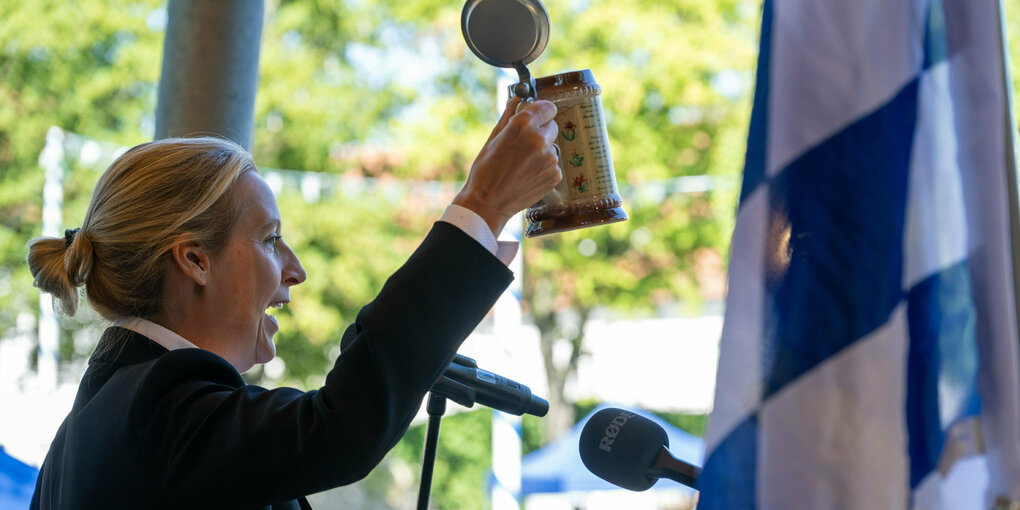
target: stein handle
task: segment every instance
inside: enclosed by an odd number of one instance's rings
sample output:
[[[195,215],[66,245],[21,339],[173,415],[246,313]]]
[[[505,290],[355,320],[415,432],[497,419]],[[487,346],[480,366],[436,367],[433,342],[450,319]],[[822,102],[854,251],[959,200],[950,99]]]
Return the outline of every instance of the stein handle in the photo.
[[[533,103],[533,99],[529,97],[527,98],[523,98],[521,102],[516,106],[515,113],[519,113],[525,109]]]

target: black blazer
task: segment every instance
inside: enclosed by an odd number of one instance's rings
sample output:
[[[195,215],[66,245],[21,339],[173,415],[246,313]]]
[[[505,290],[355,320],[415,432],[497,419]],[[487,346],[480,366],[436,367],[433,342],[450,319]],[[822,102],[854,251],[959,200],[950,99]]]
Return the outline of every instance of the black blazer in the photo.
[[[320,390],[305,392],[290,388],[268,389],[245,384],[236,370],[218,355],[197,348],[169,351],[141,335],[122,328],[107,328],[82,380],[73,408],[59,429],[41,469],[31,509],[254,508],[291,508],[308,507],[302,496],[356,481],[368,474],[405,433],[424,396],[466,338],[513,278],[511,272],[496,258],[455,226],[439,221],[409,260],[389,278],[376,299],[362,309],[347,334],[355,338],[338,358]]]

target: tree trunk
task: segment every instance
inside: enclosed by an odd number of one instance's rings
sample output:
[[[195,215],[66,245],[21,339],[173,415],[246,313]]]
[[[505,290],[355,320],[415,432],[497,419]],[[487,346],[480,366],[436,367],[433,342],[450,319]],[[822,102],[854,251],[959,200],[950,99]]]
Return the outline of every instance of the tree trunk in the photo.
[[[569,357],[565,366],[557,366],[553,355],[559,332],[563,330],[559,322],[559,315],[552,311],[539,315],[535,315],[535,321],[540,331],[540,344],[547,377],[549,392],[547,399],[550,405],[549,412],[543,420],[544,442],[548,443],[570,430],[575,422],[573,402],[568,402],[564,393],[566,382],[576,371],[578,361],[582,352],[585,326],[591,311],[587,308],[580,306],[578,310],[579,316],[577,334],[571,338],[564,339],[570,342],[571,348]]]

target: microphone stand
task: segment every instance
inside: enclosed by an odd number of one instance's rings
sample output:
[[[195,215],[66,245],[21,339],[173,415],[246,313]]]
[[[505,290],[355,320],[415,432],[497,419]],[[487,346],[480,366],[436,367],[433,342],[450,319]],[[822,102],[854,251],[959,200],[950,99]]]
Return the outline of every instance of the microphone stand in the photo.
[[[429,499],[437,450],[440,425],[442,417],[445,413],[447,399],[468,408],[473,407],[479,396],[479,391],[467,384],[458,381],[445,374],[440,376],[430,391],[426,408],[428,416],[427,430],[422,462],[422,470],[418,498],[417,510],[427,510]],[[523,407],[518,412],[502,410],[516,414],[528,413],[543,416],[548,409],[548,403],[539,398],[533,398],[543,405]],[[477,365],[473,359],[457,354],[450,366],[466,370],[477,369]],[[500,378],[505,383],[522,386],[515,382]],[[490,378],[500,377],[488,373]],[[491,401],[488,405],[496,407]]]
[[[445,413],[447,398],[465,407],[473,407],[476,397],[476,392],[473,388],[453,380],[442,374],[437,382],[429,393],[426,409],[428,416],[427,429],[422,462],[422,471],[419,489],[417,510],[427,510],[430,494],[434,468],[436,458],[440,425],[442,417]],[[469,358],[463,358],[465,363],[474,361]]]
[[[446,397],[435,392],[430,392],[426,408],[428,415],[427,431],[422,462],[422,470],[418,498],[417,510],[427,510],[437,450],[440,425],[441,420],[446,408]]]

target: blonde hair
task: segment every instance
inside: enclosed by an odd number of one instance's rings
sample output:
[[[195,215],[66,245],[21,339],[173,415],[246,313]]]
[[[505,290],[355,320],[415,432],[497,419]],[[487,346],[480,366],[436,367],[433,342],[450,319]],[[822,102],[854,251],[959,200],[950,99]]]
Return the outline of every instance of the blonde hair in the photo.
[[[242,174],[255,168],[252,158],[244,149],[229,141],[208,137],[166,139],[136,146],[117,159],[102,175],[95,188],[81,228],[66,233],[64,238],[38,237],[29,242],[28,264],[37,288],[53,295],[66,315],[74,315],[78,306],[78,287],[84,285],[89,305],[109,321],[122,316],[150,317],[159,311],[165,269],[171,248],[182,243],[196,242],[214,253],[225,244],[240,215],[240,202],[230,188]]]

